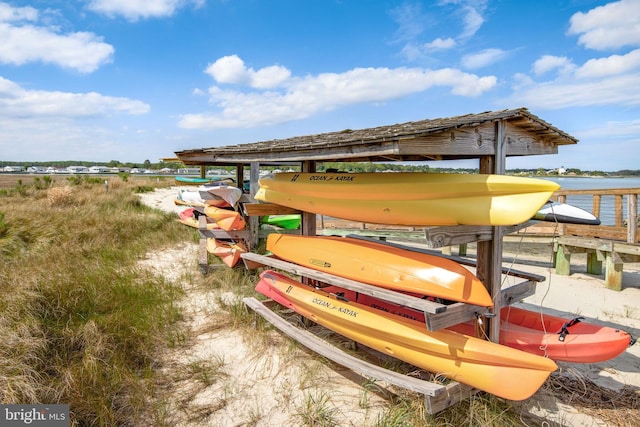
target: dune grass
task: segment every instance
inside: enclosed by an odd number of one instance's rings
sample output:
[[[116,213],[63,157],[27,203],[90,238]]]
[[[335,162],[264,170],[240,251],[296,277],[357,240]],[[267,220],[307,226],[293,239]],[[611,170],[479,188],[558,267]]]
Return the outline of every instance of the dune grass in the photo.
[[[158,349],[167,346],[178,331],[173,326],[181,314],[174,304],[179,289],[163,279],[137,267],[136,263],[148,250],[194,238],[171,216],[143,206],[135,192],[154,189],[151,185],[126,183],[115,178],[107,191],[102,181],[80,180],[63,185],[40,181],[30,184],[21,182],[0,194],[0,283],[3,288],[0,309],[0,403],[70,403],[73,421],[79,425],[121,425],[153,422],[146,404],[153,393],[155,356]]]

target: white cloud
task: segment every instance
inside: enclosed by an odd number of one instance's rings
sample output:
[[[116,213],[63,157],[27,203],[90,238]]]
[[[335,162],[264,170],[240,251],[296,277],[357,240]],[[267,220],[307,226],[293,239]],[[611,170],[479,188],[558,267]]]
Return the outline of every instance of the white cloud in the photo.
[[[599,126],[588,129],[581,130],[577,136],[581,138],[596,138],[619,139],[639,139],[640,131],[640,120],[631,120],[629,121],[608,121],[601,124]]]
[[[317,113],[334,110],[341,107],[364,103],[381,102],[428,90],[435,87],[450,87],[453,94],[470,97],[477,96],[496,86],[496,78],[492,76],[481,77],[454,69],[431,70],[416,68],[358,68],[342,73],[325,73],[313,76],[287,78],[287,80],[278,80],[280,89],[276,90],[242,92],[238,90],[226,90],[216,86],[209,89],[210,101],[219,111],[214,113],[191,114],[182,116],[178,126],[185,128],[218,128],[251,127],[281,123],[305,118]],[[247,78],[246,67],[239,67],[240,61],[226,57],[229,65],[213,75],[219,83],[244,84],[255,88],[254,79]]]
[[[437,19],[442,19],[442,16],[451,16],[451,23],[446,27],[459,29],[456,37],[438,37],[430,42],[422,42],[417,40],[424,31],[425,26],[430,25],[436,18],[423,13],[419,5],[406,4],[391,11],[391,15],[398,25],[394,41],[404,43],[401,53],[407,60],[412,61],[428,55],[434,50],[450,49],[465,41],[475,35],[485,22],[484,14],[486,9],[487,0],[442,0],[436,4],[441,7],[452,6],[452,10],[441,14]]]
[[[40,117],[78,118],[105,115],[116,113],[131,114],[135,115],[148,113],[150,109],[149,105],[139,101],[126,98],[105,96],[94,92],[84,93],[73,93],[54,91],[25,90],[14,82],[0,77],[0,116],[18,119]]]
[[[573,15],[570,20],[570,26],[568,33],[574,35],[579,35],[578,42],[588,48],[598,50],[615,49],[627,46],[640,46],[640,0],[622,0],[597,7],[585,13],[579,12]]]
[[[272,88],[279,85],[290,77],[290,71],[284,67],[278,66],[271,66],[260,69],[256,71],[251,68],[247,68],[242,60],[236,55],[222,57],[208,66],[205,72],[213,77],[218,83],[237,84],[241,84],[256,88]]]
[[[36,21],[38,17],[38,13],[37,9],[28,6],[24,7],[13,7],[6,3],[0,3],[0,22],[23,21]]]
[[[566,57],[561,57],[550,55],[544,55],[539,59],[535,61],[533,68],[534,74],[539,75],[544,74],[550,71],[557,70],[561,73],[565,73],[570,72],[575,69],[575,65],[573,64],[571,60]]]
[[[590,59],[581,67],[576,72],[576,77],[583,78],[589,78],[600,77],[625,73],[640,69],[640,49],[636,49],[624,55],[614,55],[604,58]]]
[[[627,106],[640,106],[640,91],[629,89],[640,87],[640,73],[626,74],[591,80],[563,79],[547,82],[522,85],[516,90],[511,98],[519,105],[526,105],[531,108],[557,109],[580,106],[602,106],[606,105]]]
[[[456,41],[450,37],[445,39],[439,38],[434,39],[433,41],[424,45],[425,49],[429,50],[438,49],[448,49],[452,48],[456,46]]]
[[[483,14],[486,7],[486,1],[480,0],[451,0],[450,2],[461,5],[460,13],[463,15],[464,28],[459,37],[465,39],[473,36],[478,31],[485,21]]]
[[[168,17],[173,15],[179,8],[192,3],[195,7],[199,7],[203,5],[206,0],[91,0],[87,5],[88,9],[97,13],[101,13],[111,17],[117,16],[121,16],[130,21],[136,21],[140,19]]]
[[[464,68],[471,69],[475,69],[482,68],[487,66],[492,65],[504,59],[508,54],[505,50],[499,49],[491,48],[493,49],[486,49],[476,53],[465,55],[462,59],[462,64]]]
[[[89,73],[95,71],[99,66],[112,61],[114,50],[113,46],[103,42],[102,38],[90,32],[79,32],[64,34],[58,33],[56,29],[32,24],[16,25],[17,21],[38,21],[38,11],[32,8],[13,8],[4,3],[0,3],[0,59],[0,63],[16,65],[22,65],[32,62],[41,62],[53,64],[65,68],[73,69],[82,73]]]

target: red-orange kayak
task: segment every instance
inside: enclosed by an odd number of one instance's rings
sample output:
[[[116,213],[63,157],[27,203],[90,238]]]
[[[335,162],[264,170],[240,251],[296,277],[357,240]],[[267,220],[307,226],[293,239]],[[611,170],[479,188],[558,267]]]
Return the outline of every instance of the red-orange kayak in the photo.
[[[208,238],[206,243],[208,252],[217,255],[228,267],[233,267],[237,264],[241,257],[241,254],[246,252],[247,250],[245,246],[242,242],[228,242],[212,238]]]
[[[533,395],[557,367],[552,360],[470,336],[447,330],[428,332],[423,323],[391,314],[351,301],[347,301],[313,288],[274,271],[267,270],[262,273],[255,290],[303,316],[341,335],[381,352],[418,367],[510,400],[523,400]]]
[[[342,277],[389,289],[419,293],[439,298],[487,307],[493,305],[492,299],[482,282],[473,274],[459,263],[443,257],[432,255],[356,238],[320,236],[304,236],[285,234],[270,234],[267,238],[266,249],[278,257],[287,261]]]
[[[244,230],[246,226],[245,220],[239,212],[232,210],[209,206],[204,209],[205,214],[210,218],[212,218],[224,231],[240,230]]]
[[[620,356],[633,341],[629,334],[619,329],[584,322],[582,318],[567,319],[515,307],[504,307],[501,312],[500,344],[536,355],[545,356],[557,361],[577,363],[594,363],[608,360]],[[334,286],[322,287],[323,291],[338,295],[343,298],[395,315],[415,320],[424,323],[424,314],[420,311],[398,305],[373,297]],[[449,330],[473,336],[475,335],[475,326],[472,321],[449,327]]]

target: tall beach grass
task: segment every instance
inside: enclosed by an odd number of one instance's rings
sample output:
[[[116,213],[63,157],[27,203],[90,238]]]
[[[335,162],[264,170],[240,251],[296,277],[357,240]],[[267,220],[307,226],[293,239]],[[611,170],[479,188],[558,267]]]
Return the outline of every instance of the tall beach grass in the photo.
[[[107,190],[102,180],[83,179],[62,184],[49,182],[19,183],[0,194],[0,324],[0,403],[64,403],[70,405],[73,421],[79,425],[122,425],[153,424],[154,414],[147,408],[148,398],[154,394],[154,367],[157,351],[172,342],[172,334],[178,333],[174,326],[181,314],[174,304],[179,288],[161,278],[137,267],[137,262],[147,251],[193,238],[193,234],[187,231],[169,215],[144,206],[135,192],[153,189],[151,185],[124,182],[116,177]]]

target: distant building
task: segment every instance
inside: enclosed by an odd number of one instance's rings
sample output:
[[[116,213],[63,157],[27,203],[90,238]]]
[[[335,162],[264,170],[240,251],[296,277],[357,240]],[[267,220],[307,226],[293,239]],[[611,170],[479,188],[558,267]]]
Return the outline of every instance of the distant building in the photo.
[[[31,166],[26,169],[27,173],[46,173],[47,171],[48,170],[44,167],[40,166]]]
[[[6,166],[3,168],[3,172],[7,172],[11,173],[14,172],[24,172],[24,167],[22,166]]]
[[[86,167],[84,166],[69,166],[65,169],[66,173],[69,173],[74,174],[79,173],[88,173],[89,171],[90,170]]]
[[[108,173],[111,172],[111,168],[110,167],[102,166],[91,166],[90,168],[89,166],[88,172],[94,174]]]

